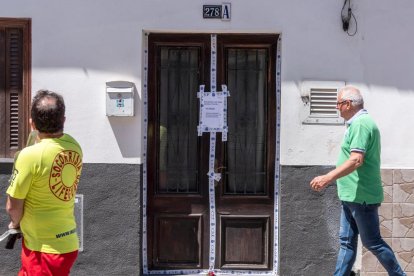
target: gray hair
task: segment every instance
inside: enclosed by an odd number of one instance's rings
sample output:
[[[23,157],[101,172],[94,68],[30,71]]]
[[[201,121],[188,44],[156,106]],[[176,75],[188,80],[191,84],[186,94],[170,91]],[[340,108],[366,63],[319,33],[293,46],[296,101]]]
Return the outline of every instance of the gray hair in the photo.
[[[364,103],[364,101],[360,91],[356,88],[352,86],[345,86],[339,90],[339,94],[341,94],[341,100],[350,100],[353,107],[354,106],[359,106],[363,107]]]

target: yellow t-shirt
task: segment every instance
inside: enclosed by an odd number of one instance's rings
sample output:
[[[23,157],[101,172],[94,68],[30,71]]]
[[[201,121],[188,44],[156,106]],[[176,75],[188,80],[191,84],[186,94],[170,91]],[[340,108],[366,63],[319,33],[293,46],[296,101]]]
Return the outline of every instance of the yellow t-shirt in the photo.
[[[18,156],[7,193],[14,198],[25,199],[24,208],[24,214],[20,224],[24,237],[26,247],[32,250],[47,253],[62,254],[78,250],[79,243],[76,231],[76,224],[74,214],[74,200],[82,168],[82,151],[76,140],[65,133],[62,137],[42,139],[39,143],[23,149]]]

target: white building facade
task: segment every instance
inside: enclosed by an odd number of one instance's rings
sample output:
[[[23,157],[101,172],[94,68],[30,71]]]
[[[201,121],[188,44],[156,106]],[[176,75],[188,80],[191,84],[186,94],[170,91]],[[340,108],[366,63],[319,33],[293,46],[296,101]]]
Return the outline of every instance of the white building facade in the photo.
[[[6,38],[6,29],[24,26],[26,62],[23,66],[25,101],[19,102],[21,110],[27,110],[30,98],[39,88],[52,90],[63,94],[67,109],[65,131],[75,137],[83,148],[85,166],[78,192],[83,195],[82,250],[72,275],[214,274],[328,275],[333,273],[338,245],[340,203],[337,198],[335,184],[320,194],[310,191],[309,181],[315,176],[332,168],[335,164],[345,127],[335,110],[336,92],[341,85],[355,85],[364,94],[365,106],[380,127],[382,140],[382,168],[385,200],[381,208],[382,235],[395,251],[406,272],[414,274],[414,133],[410,126],[414,116],[414,80],[411,76],[414,70],[412,26],[414,3],[408,0],[388,1],[352,1],[349,29],[344,32],[341,17],[344,1],[244,1],[110,1],[40,1],[17,0],[1,2],[0,29]],[[217,130],[199,130],[206,115],[202,113],[200,85],[204,85],[206,93],[229,91],[219,112],[227,119]],[[363,249],[358,267],[363,275],[375,275],[384,271],[373,256]],[[0,274],[9,275],[18,271],[18,250],[11,251],[2,252]],[[0,158],[1,202],[3,206],[12,158],[5,152]],[[3,211],[0,221],[5,229],[8,219]],[[116,116],[107,116],[108,108],[115,108]],[[327,102],[321,109],[318,96]],[[21,142],[27,130],[19,132]]]

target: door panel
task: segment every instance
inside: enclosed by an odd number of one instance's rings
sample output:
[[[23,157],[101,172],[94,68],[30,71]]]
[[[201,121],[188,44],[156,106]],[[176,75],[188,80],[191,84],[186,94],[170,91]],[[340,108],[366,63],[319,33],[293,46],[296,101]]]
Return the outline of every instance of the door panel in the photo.
[[[269,226],[271,218],[267,217],[253,216],[254,217],[240,216],[221,216],[221,221],[220,225],[222,241],[221,244],[221,259],[222,269],[230,269],[234,268],[239,269],[263,269],[268,268],[269,254],[268,247],[269,249]],[[242,236],[244,240],[240,240]]]
[[[230,130],[225,150],[226,174],[226,180],[224,188],[224,194],[265,194],[266,190],[266,181],[265,177],[266,169],[266,128],[267,106],[266,80],[267,72],[267,54],[265,49],[240,49],[226,48],[227,82],[230,91],[234,91],[228,101],[228,125]]]
[[[181,214],[169,215],[164,214],[156,217],[155,220],[155,232],[157,235],[155,241],[156,256],[155,263],[156,266],[169,266],[173,264],[180,266],[200,267],[201,254],[202,228],[202,220],[201,216],[189,216]]]
[[[273,254],[269,254],[273,240],[274,184],[276,105],[275,92],[275,65],[278,35],[226,35],[218,37],[218,60],[222,60],[219,79],[228,86],[231,95],[228,99],[228,141],[217,146],[217,153],[223,178],[216,189],[216,201],[220,231],[218,231],[218,262],[216,266],[221,269],[271,270]]]
[[[208,82],[209,62],[209,35],[183,35],[149,34],[149,71],[148,122],[148,157],[147,162],[148,176],[148,265],[150,269],[203,268],[208,267],[208,230],[209,220],[208,197],[208,181],[206,177],[208,170],[208,136],[199,137],[197,133],[198,115],[198,102],[197,93],[200,84]]]
[[[198,136],[197,130],[199,111],[199,100],[196,95],[200,85],[206,85],[205,91],[210,91],[210,34],[149,34],[148,99],[148,156],[147,160],[148,206],[148,265],[150,270],[161,269],[208,269],[209,259],[210,214],[208,182],[209,146],[209,133]],[[216,145],[215,170],[222,174],[222,180],[216,183],[216,257],[215,268],[225,270],[243,269],[248,270],[272,270],[272,260],[274,184],[276,102],[275,95],[275,62],[277,35],[227,35],[217,35],[217,85],[226,84],[231,95],[228,99],[228,141],[222,142],[219,133]]]

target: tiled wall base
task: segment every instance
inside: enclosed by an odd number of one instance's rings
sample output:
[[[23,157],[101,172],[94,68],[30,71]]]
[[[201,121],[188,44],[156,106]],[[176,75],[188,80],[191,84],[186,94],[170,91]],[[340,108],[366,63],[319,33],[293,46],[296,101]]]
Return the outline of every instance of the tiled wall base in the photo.
[[[388,170],[382,170],[382,175],[385,197],[384,202],[380,208],[381,234],[384,239],[393,249],[401,266],[408,276],[414,276],[414,170]],[[362,257],[362,267],[361,276],[386,276],[388,275],[372,253],[363,248]]]

